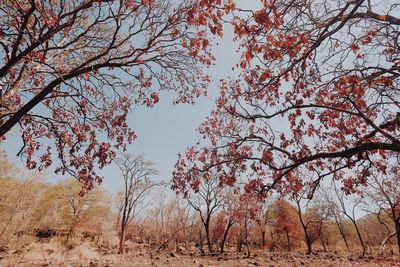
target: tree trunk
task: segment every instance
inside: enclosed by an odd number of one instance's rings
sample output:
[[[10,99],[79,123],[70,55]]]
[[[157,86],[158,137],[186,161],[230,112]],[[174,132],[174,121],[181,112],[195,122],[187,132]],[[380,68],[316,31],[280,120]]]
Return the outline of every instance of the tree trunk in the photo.
[[[395,226],[397,241],[399,252],[400,254],[400,217],[399,217],[395,219]]]
[[[290,239],[288,231],[285,231],[286,235],[287,242],[288,246],[288,250],[291,251],[291,246]]]
[[[72,226],[68,232],[66,242],[67,245],[72,239],[73,233],[73,229]]]
[[[364,257],[366,253],[366,246],[361,235],[359,228],[355,220],[351,219],[352,222],[356,230],[357,235],[359,240],[362,247],[362,257]]]
[[[246,235],[245,244],[247,250],[247,254],[246,257],[249,258],[250,258],[251,253],[250,250],[250,246],[249,241]]]
[[[271,241],[270,251],[273,251],[275,249],[276,245],[274,235],[272,229],[270,232],[271,239],[272,243]]]
[[[175,249],[176,253],[181,253],[179,246],[179,243],[177,238],[175,238]]]
[[[119,245],[118,254],[124,254],[124,246],[126,235],[126,225],[123,221],[123,223],[121,223],[121,232]]]
[[[230,229],[234,224],[233,222],[228,222],[228,224],[226,228],[224,233],[223,238],[220,245],[220,254],[223,254],[224,252],[224,248],[226,241],[227,236]]]
[[[378,254],[383,254],[384,251],[386,247],[387,242],[394,236],[395,236],[397,232],[392,232],[394,233],[389,233],[389,234],[381,243],[381,244]]]
[[[237,242],[236,244],[237,248],[237,252],[240,253],[241,253],[242,249],[242,238],[240,234],[238,235],[237,236]]]
[[[297,211],[300,222],[303,229],[306,241],[307,247],[307,253],[308,255],[312,253],[312,241],[307,231],[307,226],[304,221],[302,215],[300,203],[296,203],[297,205]]]
[[[261,230],[262,245],[262,248],[263,250],[266,246],[266,234],[265,230]]]
[[[203,233],[202,229],[200,232],[199,230],[199,249],[202,254],[204,254],[203,241],[202,231]]]
[[[310,238],[309,239],[308,234],[306,238],[307,248],[307,253],[309,256],[312,252],[312,242]]]
[[[300,215],[300,220],[304,233],[306,241],[307,247],[307,253],[309,256],[312,252],[312,241],[307,231],[307,227],[304,223],[301,216]]]
[[[251,254],[250,251],[250,247],[248,239],[249,233],[249,231],[248,222],[246,218],[245,222],[244,227],[245,225],[245,245],[247,249],[247,258],[250,258]]]
[[[342,226],[336,217],[335,215],[335,221],[341,235],[346,247],[349,252],[350,250],[350,248],[346,237],[343,229]]]
[[[208,249],[210,253],[213,253],[213,249],[210,235],[209,224],[207,224],[209,223],[205,224],[205,227],[206,237]]]
[[[75,231],[75,223],[76,225],[75,221],[73,221],[71,226],[70,227],[67,237],[66,242],[66,244],[69,244],[70,240],[71,241]]]
[[[326,252],[327,252],[327,248],[323,238],[322,236],[320,240],[321,240],[321,243],[323,247],[323,251]]]

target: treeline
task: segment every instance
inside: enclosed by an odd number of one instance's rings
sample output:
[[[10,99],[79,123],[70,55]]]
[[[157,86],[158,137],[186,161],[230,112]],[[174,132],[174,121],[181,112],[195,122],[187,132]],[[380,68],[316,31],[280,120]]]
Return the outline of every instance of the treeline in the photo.
[[[61,235],[65,236],[65,242],[68,243],[72,237],[78,233],[97,237],[97,242],[101,242],[108,235],[113,231],[113,226],[107,223],[111,223],[114,219],[110,202],[110,196],[99,187],[83,196],[79,195],[82,186],[76,180],[71,179],[55,184],[51,184],[44,182],[39,175],[29,175],[11,164],[3,158],[0,162],[0,185],[2,189],[0,192],[0,238],[2,245],[8,245],[12,244],[23,245],[27,242],[32,242],[32,236],[40,238],[50,237],[56,235]]]
[[[171,194],[163,188],[153,188],[148,198],[142,200],[142,210],[134,215],[126,229],[125,240],[126,251],[132,250],[132,244],[139,244],[153,251],[172,250],[179,252],[196,250],[200,253],[221,253],[225,251],[238,251],[249,255],[253,251],[261,249],[272,251],[306,250],[313,251],[342,251],[366,253],[394,253],[396,249],[395,231],[393,223],[385,213],[370,214],[358,219],[355,213],[363,209],[359,199],[346,200],[342,207],[336,202],[330,201],[328,196],[321,193],[311,200],[275,198],[267,203],[215,187],[211,183],[205,186],[192,196],[180,197],[166,197]],[[0,163],[0,240],[2,246],[20,246],[39,241],[57,239],[69,246],[84,241],[90,241],[100,246],[118,250],[121,231],[121,197],[112,197],[98,186],[83,196],[79,195],[81,187],[78,181],[71,179],[55,184],[46,183],[39,175],[28,175],[13,165],[3,157]]]

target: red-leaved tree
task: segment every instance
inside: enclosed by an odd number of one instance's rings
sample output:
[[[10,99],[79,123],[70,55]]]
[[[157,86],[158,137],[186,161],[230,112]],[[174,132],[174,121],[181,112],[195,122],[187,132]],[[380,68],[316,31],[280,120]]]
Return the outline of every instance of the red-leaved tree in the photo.
[[[11,138],[10,129],[17,129],[24,143],[18,154],[25,156],[27,167],[41,169],[51,165],[56,155],[61,163],[56,166],[56,172],[67,173],[79,178],[86,188],[92,188],[93,181],[102,179],[95,173],[95,166],[102,167],[112,161],[115,147],[124,149],[126,144],[133,141],[136,136],[126,122],[127,116],[133,105],[143,105],[152,106],[159,101],[158,90],[172,90],[177,92],[176,102],[192,102],[195,97],[203,93],[207,78],[200,78],[200,67],[210,63],[211,57],[207,50],[208,42],[202,33],[188,25],[187,17],[193,3],[189,1],[173,2],[166,0],[88,0],[66,1],[10,0],[0,2],[0,139]]]
[[[235,41],[241,53],[241,59],[235,67],[240,70],[240,76],[221,82],[220,93],[213,111],[200,127],[199,131],[206,141],[202,144],[191,147],[178,159],[175,177],[190,183],[196,180],[196,176],[217,167],[225,172],[221,177],[222,183],[234,183],[243,172],[250,176],[248,190],[265,192],[279,185],[283,187],[288,182],[291,191],[296,189],[291,181],[294,170],[304,172],[312,181],[311,192],[313,192],[321,179],[333,173],[343,181],[345,188],[351,189],[360,184],[365,184],[370,174],[368,168],[375,166],[377,170],[384,171],[387,162],[398,157],[400,150],[400,49],[398,38],[400,29],[399,6],[397,1],[368,1],[364,0],[346,1],[262,0],[255,9],[231,0],[221,1],[200,1],[192,10],[189,22],[208,29],[213,33],[221,35],[224,26],[233,28]],[[351,169],[351,177],[345,169]]]
[[[286,240],[288,250],[291,251],[292,247],[293,239],[299,239],[301,236],[302,230],[300,226],[300,223],[297,216],[295,207],[291,206],[290,203],[283,199],[278,199],[273,205],[273,216],[274,220],[273,229],[275,233],[283,235]]]

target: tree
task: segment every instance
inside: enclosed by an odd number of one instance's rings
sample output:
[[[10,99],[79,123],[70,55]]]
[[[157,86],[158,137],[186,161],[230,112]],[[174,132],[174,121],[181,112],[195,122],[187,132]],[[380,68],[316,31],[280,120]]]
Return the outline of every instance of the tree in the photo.
[[[360,0],[352,1],[341,0],[332,2],[304,0],[260,1],[258,7],[242,7],[234,1],[200,1],[193,9],[191,23],[208,27],[212,33],[222,35],[222,24],[232,26],[236,43],[242,56],[236,67],[242,75],[221,82],[219,97],[216,101],[216,107],[200,127],[199,131],[205,141],[188,149],[186,153],[179,156],[175,175],[186,177],[188,182],[196,182],[196,175],[203,175],[215,168],[227,168],[228,178],[237,176],[245,169],[252,178],[249,183],[254,191],[269,191],[278,184],[286,182],[291,173],[297,169],[313,173],[316,187],[322,178],[336,172],[341,174],[341,179],[348,189],[364,183],[369,175],[368,169],[371,162],[383,169],[389,160],[398,157],[400,150],[400,127],[399,96],[400,70],[398,66],[400,51],[397,40],[400,23],[398,2],[390,0],[385,2]],[[347,177],[346,169],[354,170],[358,175]]]
[[[174,3],[167,0],[148,0],[144,1],[128,0],[91,0],[63,1],[12,0],[0,2],[0,53],[2,58],[0,68],[0,139],[10,137],[10,130],[19,127],[23,145],[18,154],[26,157],[26,166],[31,169],[36,168],[40,170],[53,164],[54,153],[60,161],[55,172],[67,173],[80,179],[83,185],[83,190],[93,188],[93,181],[100,181],[101,177],[96,174],[96,165],[101,168],[113,160],[115,148],[124,149],[126,144],[132,142],[136,136],[127,123],[127,117],[132,106],[143,105],[152,106],[159,101],[158,89],[177,91],[176,102],[193,102],[193,98],[203,93],[208,78],[199,79],[201,65],[210,63],[206,38],[187,24],[187,14],[192,4],[190,0]]]
[[[266,240],[266,234],[268,229],[271,224],[270,216],[271,212],[271,207],[272,206],[265,203],[261,206],[260,211],[255,220],[257,224],[260,231],[261,237],[261,248],[263,249],[265,248],[267,243]],[[270,232],[271,233],[272,241],[271,247],[272,249],[275,245],[275,241],[273,237],[273,233],[272,228]]]
[[[347,195],[345,190],[341,190],[337,187],[336,183],[332,183],[336,195],[336,199],[337,201],[332,203],[336,206],[336,207],[344,216],[350,220],[354,227],[356,231],[358,239],[362,248],[362,256],[365,256],[366,250],[367,248],[361,233],[360,228],[357,222],[356,214],[356,210],[358,206],[362,203],[360,199],[354,199],[350,202]]]
[[[187,244],[193,236],[191,229],[193,229],[194,220],[193,215],[191,212],[189,204],[186,202],[182,202],[182,200],[176,197],[169,200],[169,201],[165,207],[161,206],[156,208],[158,214],[157,218],[153,216],[149,217],[149,221],[155,221],[157,226],[157,230],[161,230],[162,235],[157,237],[162,239],[154,244],[158,246],[157,253],[168,247],[167,246],[170,242],[174,240],[175,242],[175,249],[177,253],[183,252],[182,251],[179,243],[184,241],[187,249]],[[154,234],[158,235],[157,232]]]
[[[239,206],[237,210],[237,222],[238,226],[237,241],[237,250],[240,254],[243,244],[246,248],[247,256],[249,259],[251,255],[250,249],[250,245],[251,245],[249,240],[251,229],[257,217],[257,215],[260,211],[261,207],[260,206],[260,199],[256,196],[244,192],[239,195]]]
[[[215,214],[215,215],[214,221],[211,233],[212,231],[212,236],[213,242],[219,244],[219,253],[222,254],[224,253],[225,243],[228,236],[229,230],[234,224],[230,217],[228,217],[225,213],[220,211]]]
[[[312,252],[312,245],[315,240],[310,230],[310,224],[313,222],[312,219],[305,215],[304,208],[302,202],[306,201],[306,205],[304,206],[308,206],[310,202],[308,199],[305,199],[303,194],[295,194],[292,198],[296,205],[297,214],[299,218],[304,234],[305,239],[307,247],[307,254],[311,254]]]
[[[18,237],[18,233],[29,230],[32,230],[32,219],[35,215],[35,209],[39,204],[40,196],[43,192],[43,184],[39,176],[34,173],[28,176],[24,171],[11,162],[3,151],[0,151],[0,185],[2,189],[0,193],[0,243],[5,244],[12,242]]]
[[[328,223],[332,216],[331,210],[331,204],[325,202],[320,198],[313,198],[313,204],[308,210],[307,208],[306,214],[310,223],[311,230],[316,239],[320,240],[323,247],[324,252],[327,252],[327,246],[326,235]]]
[[[343,221],[343,215],[337,207],[337,205],[335,202],[335,196],[332,195],[330,190],[329,190],[325,188],[322,190],[323,194],[323,201],[327,204],[327,208],[330,209],[330,213],[334,219],[336,225],[343,240],[348,251],[350,251],[350,248],[346,231],[345,225]]]
[[[303,230],[306,243],[307,247],[307,254],[312,254],[312,245],[316,240],[320,239],[325,252],[326,250],[325,242],[323,236],[324,224],[332,217],[331,211],[331,207],[330,203],[327,203],[318,198],[318,197],[311,199],[310,189],[306,187],[302,187],[301,189],[291,195],[291,200],[293,200],[296,206],[296,209],[301,226]]]
[[[71,242],[76,230],[77,226],[87,220],[91,218],[97,209],[101,207],[106,207],[108,206],[104,203],[106,198],[104,192],[98,187],[96,187],[92,190],[86,194],[82,196],[79,195],[81,188],[80,184],[74,179],[69,179],[59,185],[63,191],[62,193],[63,197],[62,199],[63,203],[62,215],[64,222],[67,226],[67,236],[66,243]],[[56,193],[52,196],[59,197]]]
[[[79,182],[71,178],[56,184],[49,184],[35,172],[27,172],[17,167],[8,160],[4,153],[0,153],[0,184],[2,188],[0,195],[0,242],[4,245],[16,245],[21,239],[21,237],[26,236],[50,237],[56,233],[60,236],[66,236],[66,242],[72,241],[73,236],[78,232],[90,232],[100,238],[101,233],[95,228],[99,226],[99,219],[104,218],[107,213],[111,213],[111,209],[105,193],[97,186],[92,190],[83,196],[78,195],[82,187]],[[108,223],[100,220],[102,227]],[[89,225],[90,221],[94,222]]]
[[[291,251],[292,245],[290,240],[296,238],[301,234],[301,230],[297,216],[295,208],[289,204],[286,200],[282,199],[278,199],[273,205],[273,215],[272,215],[275,219],[273,225],[273,231],[277,234],[282,234],[285,236],[288,250]]]
[[[220,241],[220,254],[224,254],[225,243],[226,243],[229,232],[234,225],[239,221],[243,215],[242,205],[240,197],[235,190],[226,190],[223,195],[222,212],[220,213],[222,218],[221,226],[222,230],[222,238]]]
[[[212,245],[210,231],[212,215],[219,210],[223,202],[222,196],[223,188],[220,186],[218,176],[213,174],[209,176],[202,176],[198,178],[194,186],[188,187],[185,182],[174,178],[173,182],[172,189],[179,193],[183,194],[183,196],[188,202],[193,209],[199,214],[201,222],[203,224],[207,242],[207,246],[210,253],[214,252]]]
[[[157,175],[158,171],[154,167],[152,162],[145,160],[143,155],[136,156],[127,154],[124,154],[115,160],[116,163],[120,170],[124,180],[124,190],[122,193],[122,198],[119,210],[120,236],[119,248],[118,252],[123,255],[124,251],[124,246],[126,237],[126,233],[129,225],[132,221],[149,203],[148,196],[155,187],[161,185],[154,180],[153,176]]]
[[[373,211],[377,216],[379,221],[383,221],[380,219],[385,215],[390,218],[394,226],[397,242],[398,247],[400,252],[400,176],[399,167],[396,165],[387,165],[387,174],[372,173],[372,178],[368,182],[368,186],[364,192],[363,190],[363,196],[369,200],[367,208],[369,212]],[[394,236],[390,231],[388,236]]]

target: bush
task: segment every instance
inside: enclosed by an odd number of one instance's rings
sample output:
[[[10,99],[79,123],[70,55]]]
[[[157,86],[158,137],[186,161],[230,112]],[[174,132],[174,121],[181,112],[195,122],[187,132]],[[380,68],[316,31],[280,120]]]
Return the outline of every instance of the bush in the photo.
[[[56,235],[56,231],[52,229],[38,229],[37,231],[36,229],[36,234],[35,234],[39,239],[50,238]]]

